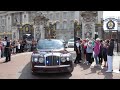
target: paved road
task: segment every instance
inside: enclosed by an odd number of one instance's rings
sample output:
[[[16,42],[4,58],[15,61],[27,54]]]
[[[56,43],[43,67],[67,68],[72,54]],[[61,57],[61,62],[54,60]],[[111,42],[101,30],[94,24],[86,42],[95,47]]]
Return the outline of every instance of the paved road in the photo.
[[[74,72],[73,70],[72,74],[66,74],[68,73],[62,74],[42,74],[32,75],[30,69],[30,58],[31,52],[27,52],[29,53],[24,53],[12,56],[12,61],[11,61],[7,63],[2,63],[4,62],[4,58],[2,59],[0,59],[0,79],[120,79],[120,74],[118,73],[106,73],[106,68],[96,67],[91,67],[89,64],[88,66],[84,64],[75,65]],[[120,57],[120,56],[116,56],[115,58],[114,56],[114,61],[118,61],[118,60]],[[113,65],[116,70],[118,68],[116,64],[118,63],[114,62],[114,65]],[[73,49],[69,49],[73,55],[74,57],[75,55],[75,53],[71,50]],[[95,63],[91,64],[94,65],[94,64]]]

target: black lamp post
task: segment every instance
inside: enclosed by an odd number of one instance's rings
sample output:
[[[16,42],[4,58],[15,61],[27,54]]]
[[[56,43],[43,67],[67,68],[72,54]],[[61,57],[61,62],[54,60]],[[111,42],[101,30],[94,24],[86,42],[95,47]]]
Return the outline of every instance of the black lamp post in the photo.
[[[22,24],[15,24],[17,25],[17,29],[19,33],[19,38],[21,39],[24,38],[20,35],[23,35]]]
[[[78,22],[76,20],[74,23],[74,52],[75,50],[75,43],[77,39],[77,35],[76,37],[77,33],[77,26]]]
[[[82,28],[82,24],[79,24],[78,21],[75,21],[74,24],[74,52],[75,50],[75,43],[78,37],[79,35],[79,37],[83,35],[79,33],[83,33],[82,32],[82,30],[81,26]],[[80,31],[81,29],[81,32]]]
[[[53,24],[52,36],[55,40],[56,36],[56,22],[54,23]]]

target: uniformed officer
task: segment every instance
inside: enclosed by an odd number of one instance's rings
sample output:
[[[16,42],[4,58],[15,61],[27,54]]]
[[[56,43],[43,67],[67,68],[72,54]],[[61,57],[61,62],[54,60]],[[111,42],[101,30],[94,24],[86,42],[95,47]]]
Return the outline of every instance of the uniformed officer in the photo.
[[[75,48],[76,52],[76,58],[74,62],[75,64],[80,63],[81,63],[81,59],[82,61],[81,56],[81,49],[80,38],[77,38],[77,40],[75,46],[76,50]]]
[[[11,61],[11,46],[10,41],[7,40],[7,37],[5,37],[6,44],[5,49],[5,58],[6,56],[5,62]]]

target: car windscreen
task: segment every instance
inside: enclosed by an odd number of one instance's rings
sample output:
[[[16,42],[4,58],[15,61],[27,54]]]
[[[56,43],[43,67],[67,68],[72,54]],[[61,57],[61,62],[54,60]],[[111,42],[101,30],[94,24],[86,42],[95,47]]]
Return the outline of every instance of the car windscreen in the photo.
[[[37,45],[37,48],[40,49],[60,49],[64,48],[64,45],[61,41],[57,40],[40,40]]]

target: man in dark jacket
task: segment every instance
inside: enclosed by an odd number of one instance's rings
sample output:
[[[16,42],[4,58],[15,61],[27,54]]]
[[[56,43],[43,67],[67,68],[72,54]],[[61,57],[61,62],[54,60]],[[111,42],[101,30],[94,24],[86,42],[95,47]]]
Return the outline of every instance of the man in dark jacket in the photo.
[[[81,49],[80,38],[78,38],[75,44],[75,49],[76,47],[75,51],[76,49],[76,58],[74,63],[77,64],[77,63],[81,63],[81,59],[82,61],[81,56]]]
[[[5,49],[5,58],[6,56],[5,62],[7,62],[11,60],[11,46],[10,41],[7,40],[7,37],[5,37],[6,44]]]
[[[99,64],[102,65],[103,59],[103,42],[104,41],[100,40],[100,51],[98,56],[99,58]]]
[[[110,43],[107,47],[107,58],[108,66],[108,70],[105,72],[112,72],[113,68],[113,56],[114,44],[114,39],[112,39],[111,38]]]

